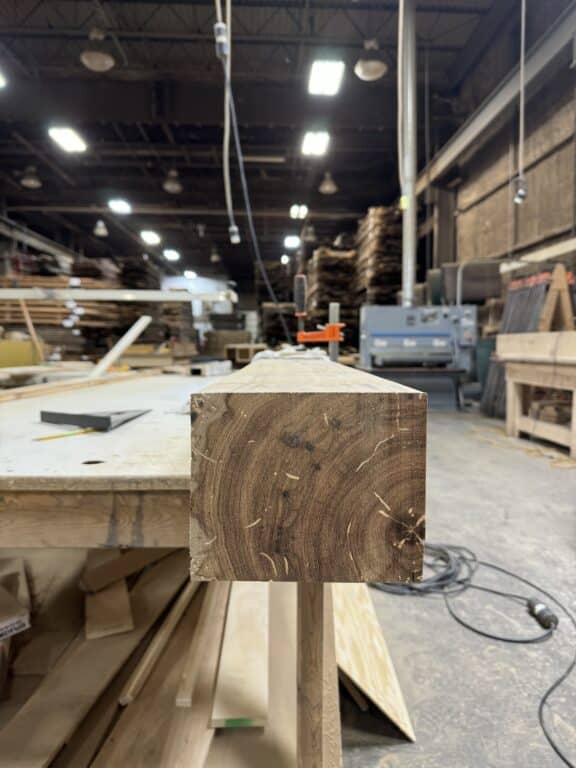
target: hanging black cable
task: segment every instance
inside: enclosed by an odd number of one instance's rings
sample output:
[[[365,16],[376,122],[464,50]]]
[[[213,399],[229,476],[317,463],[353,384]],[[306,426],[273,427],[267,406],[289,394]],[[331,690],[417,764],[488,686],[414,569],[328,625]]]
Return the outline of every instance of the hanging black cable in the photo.
[[[266,268],[262,259],[254,222],[253,214],[245,170],[244,163],[230,73],[230,69],[227,64],[229,55],[229,40],[226,26],[222,21],[221,11],[218,0],[216,4],[218,21],[214,26],[214,30],[216,46],[216,54],[223,66],[225,92],[229,106],[231,122],[243,196],[246,212],[251,246],[254,260],[257,265],[271,300],[275,306],[285,336],[288,344],[292,344],[292,338],[287,323],[268,275]]]
[[[425,567],[432,571],[432,575],[418,583],[401,585],[375,584],[370,585],[388,594],[420,596],[442,596],[452,618],[465,628],[481,636],[496,641],[515,644],[531,644],[545,642],[554,636],[559,624],[558,617],[538,598],[496,589],[474,583],[474,579],[481,568],[506,575],[544,596],[564,614],[576,633],[576,618],[558,599],[538,585],[507,569],[492,563],[478,559],[470,549],[460,546],[426,544],[424,550]],[[508,636],[491,633],[468,622],[456,611],[454,597],[470,589],[497,595],[524,605],[529,613],[544,631],[532,636]],[[538,717],[541,728],[550,746],[567,767],[575,768],[575,764],[563,753],[550,731],[544,716],[544,709],[550,697],[568,678],[576,667],[576,649],[570,662],[565,670],[544,693],[539,702]]]

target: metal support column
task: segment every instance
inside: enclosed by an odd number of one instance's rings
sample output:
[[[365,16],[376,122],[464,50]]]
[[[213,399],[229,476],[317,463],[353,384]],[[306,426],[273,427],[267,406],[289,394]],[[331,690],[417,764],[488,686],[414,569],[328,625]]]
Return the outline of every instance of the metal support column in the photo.
[[[417,208],[416,187],[417,165],[417,66],[416,43],[416,0],[404,0],[404,7],[402,79],[402,111],[403,155],[401,159],[404,178],[404,185],[402,191],[403,222],[402,285],[402,300],[405,307],[413,307],[417,248]]]

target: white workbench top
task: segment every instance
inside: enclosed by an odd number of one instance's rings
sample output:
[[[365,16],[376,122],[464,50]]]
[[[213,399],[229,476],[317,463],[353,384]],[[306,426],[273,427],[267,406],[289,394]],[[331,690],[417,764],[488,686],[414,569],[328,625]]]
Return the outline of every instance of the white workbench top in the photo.
[[[217,377],[192,377],[164,375],[154,375],[128,381],[14,401],[0,404],[0,491],[17,490],[26,491],[185,490],[189,487],[190,441],[189,397],[215,381]],[[45,424],[40,421],[40,411],[88,412],[130,410],[151,409],[148,413],[107,433],[90,433],[37,442],[33,438],[75,430],[73,426]]]

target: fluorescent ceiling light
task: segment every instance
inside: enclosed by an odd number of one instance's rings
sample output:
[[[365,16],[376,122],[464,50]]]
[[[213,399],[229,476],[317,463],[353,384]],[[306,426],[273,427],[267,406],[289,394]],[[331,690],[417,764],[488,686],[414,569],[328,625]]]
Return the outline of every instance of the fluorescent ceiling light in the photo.
[[[173,249],[164,249],[163,254],[164,258],[168,261],[177,262],[180,258],[180,251]]]
[[[184,277],[187,279],[192,280],[197,278],[198,276],[196,272],[192,270],[185,270],[184,273]]]
[[[287,235],[284,239],[284,248],[293,250],[296,249],[300,246],[301,242],[299,235]]]
[[[333,96],[337,94],[340,89],[342,83],[345,67],[344,61],[338,60],[317,60],[312,63],[308,84],[308,93],[312,95]]]
[[[140,233],[140,237],[145,244],[153,246],[159,245],[161,243],[161,239],[160,235],[156,232],[152,230],[142,230]]]
[[[283,254],[280,258],[281,264],[286,265],[288,265],[290,261],[290,257],[286,254]]]
[[[0,89],[4,89],[7,85],[7,79],[3,72],[1,70],[0,73]]]
[[[308,131],[304,136],[302,144],[302,154],[308,156],[321,156],[326,153],[330,142],[330,134],[325,131]]]
[[[118,198],[108,200],[108,206],[110,210],[117,214],[122,215],[128,215],[132,212],[132,208],[131,204],[127,201],[123,199]]]
[[[308,206],[304,204],[293,204],[290,208],[290,217],[293,219],[305,219],[308,214]]]
[[[82,153],[86,151],[87,145],[83,138],[72,128],[68,127],[51,127],[48,132],[51,139],[65,151],[69,153]]]

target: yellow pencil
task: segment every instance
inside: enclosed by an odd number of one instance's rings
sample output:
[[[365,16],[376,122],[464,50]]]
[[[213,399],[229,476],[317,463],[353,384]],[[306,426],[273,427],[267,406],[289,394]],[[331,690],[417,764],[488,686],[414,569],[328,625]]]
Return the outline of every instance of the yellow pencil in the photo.
[[[71,436],[89,433],[100,431],[93,428],[86,428],[84,429],[78,430],[55,434],[36,438],[34,438],[34,441],[46,441]]]

